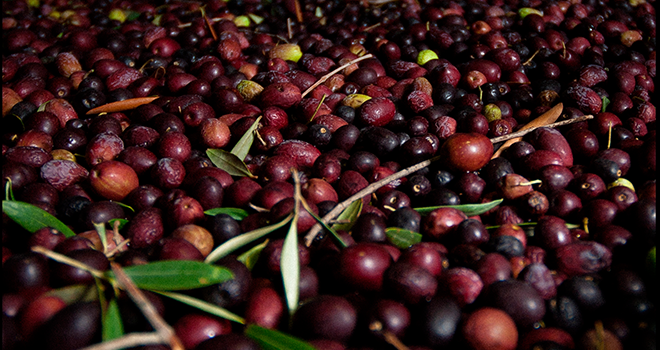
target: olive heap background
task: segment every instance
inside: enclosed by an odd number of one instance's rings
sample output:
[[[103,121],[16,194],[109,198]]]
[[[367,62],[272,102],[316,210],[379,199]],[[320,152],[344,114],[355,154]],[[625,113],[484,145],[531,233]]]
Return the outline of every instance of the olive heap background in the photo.
[[[293,334],[323,350],[412,349],[655,349],[656,143],[654,89],[656,63],[654,2],[641,0],[343,1],[278,1],[208,1],[203,12],[195,1],[3,1],[2,64],[2,188],[10,181],[15,198],[46,210],[79,233],[70,239],[47,227],[31,234],[3,215],[3,349],[41,348],[73,349],[99,342],[101,324],[99,303],[66,303],[43,293],[56,288],[94,281],[89,274],[29,251],[38,244],[101,270],[110,267],[92,223],[124,218],[129,222],[118,233],[132,241],[111,259],[125,266],[167,259],[203,260],[213,248],[238,235],[282,220],[294,207],[292,167],[300,171],[303,197],[320,216],[368,184],[435,155],[444,155],[428,167],[393,182],[363,199],[363,209],[350,231],[339,232],[350,246],[341,250],[322,232],[308,248],[302,243],[315,220],[303,209],[298,220],[301,304],[289,328],[279,266],[285,228],[273,233],[252,272],[233,255],[216,262],[233,270],[235,279],[189,293],[246,317],[247,321]],[[188,349],[260,349],[243,333],[241,326],[147,292],[151,300]],[[493,159],[490,138],[510,133],[562,102],[561,121],[591,114],[595,118],[554,129],[537,129]],[[233,176],[212,164],[205,152],[210,148],[229,150],[259,117],[258,134],[244,162],[256,178]],[[411,208],[488,202],[504,197],[500,206],[470,219],[458,209],[444,208],[423,216]],[[129,111],[87,115],[88,110],[112,102],[147,96],[161,97]],[[423,234],[423,242],[401,250],[388,242],[387,227],[398,227]],[[148,331],[150,327],[127,297],[119,301],[126,331]],[[245,208],[250,214],[240,222],[227,215],[206,216],[203,211],[219,207]],[[306,96],[301,94],[330,71],[365,54],[374,55],[330,77]],[[140,349],[169,349],[163,344]]]

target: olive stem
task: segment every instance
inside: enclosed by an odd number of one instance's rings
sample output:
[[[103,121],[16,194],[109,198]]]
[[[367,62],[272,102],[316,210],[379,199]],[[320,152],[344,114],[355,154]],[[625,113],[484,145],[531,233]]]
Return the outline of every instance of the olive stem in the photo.
[[[158,335],[164,343],[168,344],[174,350],[184,350],[181,340],[177,337],[172,327],[168,325],[160,315],[159,315],[154,306],[146,297],[143,293],[124,272],[119,264],[111,262],[111,268],[115,276],[117,285],[126,291],[130,297],[156,331]]]
[[[290,18],[287,18],[287,27],[288,39],[291,40],[292,40],[293,36],[292,27],[292,22]]]
[[[492,143],[497,143],[509,140],[510,139],[523,136],[531,132],[540,127],[544,127],[553,128],[557,127],[571,124],[588,120],[594,118],[593,115],[585,115],[579,117],[565,120],[545,125],[534,127],[528,129],[520,130],[516,132],[498,137],[490,139]]]
[[[517,185],[518,186],[528,186],[537,184],[541,184],[543,180],[537,179],[535,180],[534,180],[526,182],[522,182]]]
[[[375,333],[381,334],[387,343],[388,343],[398,350],[409,350],[409,348],[399,340],[397,336],[391,332],[387,331],[388,330],[383,330],[383,324],[379,321],[373,321],[369,326],[370,330]]]
[[[598,320],[595,322],[594,329],[595,327],[597,341],[596,346],[598,350],[604,350],[605,348],[605,330],[602,321]]]
[[[339,72],[345,68],[349,66],[365,59],[373,57],[373,54],[368,54],[357,58],[339,67],[327,74],[322,77],[301,94],[301,98],[305,97],[308,94],[335,74]]]

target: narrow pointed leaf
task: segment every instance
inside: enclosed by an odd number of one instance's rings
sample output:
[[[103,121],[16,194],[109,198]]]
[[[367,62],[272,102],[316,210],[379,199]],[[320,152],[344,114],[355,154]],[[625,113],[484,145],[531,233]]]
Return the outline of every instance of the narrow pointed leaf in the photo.
[[[258,260],[261,253],[268,243],[270,241],[267,239],[260,244],[255,246],[246,252],[238,256],[237,260],[241,262],[251,271],[254,266]]]
[[[280,261],[280,265],[283,282],[285,296],[289,312],[292,316],[297,308],[299,299],[300,265],[298,251],[298,238],[297,225],[298,217],[296,214],[290,224],[289,230],[285,238],[282,249]]]
[[[255,177],[249,170],[245,164],[240,158],[233,154],[224,150],[220,149],[209,149],[206,151],[207,155],[214,165],[228,173],[233,176],[250,177],[254,178]]]
[[[105,224],[103,223],[93,223],[93,225],[95,229],[98,234],[102,244],[104,254],[105,253],[107,252],[107,238]]]
[[[335,241],[339,246],[341,248],[345,248],[348,246],[334,229],[324,222],[322,218],[320,218],[317,214],[310,210],[309,209],[309,208],[306,204],[304,207],[309,214],[326,230],[331,233],[332,236]]]
[[[131,110],[145,104],[149,104],[160,97],[156,96],[154,97],[143,97],[133,98],[125,100],[113,102],[93,108],[86,112],[87,115],[103,113],[107,113],[120,112],[124,111]]]
[[[112,298],[109,302],[103,318],[102,329],[102,340],[105,341],[116,339],[124,335],[124,328],[116,298]]]
[[[537,225],[539,223],[535,222],[522,222],[524,223],[520,223],[516,224],[516,226],[523,227],[532,227]],[[493,225],[491,226],[486,226],[486,230],[487,228],[488,230],[500,228],[503,225]],[[577,225],[578,227],[580,226],[578,225]]]
[[[249,152],[254,140],[255,136],[255,131],[258,127],[260,121],[262,117],[260,115],[251,126],[239,140],[236,145],[232,148],[231,153],[235,155],[239,160],[243,161]]]
[[[249,215],[247,211],[243,209],[239,208],[223,207],[216,208],[210,209],[205,211],[204,214],[211,216],[222,214],[226,214],[230,216],[234,219],[240,221]]]
[[[208,264],[197,261],[174,260],[170,261],[159,261],[150,263],[143,265],[136,265],[123,268],[126,275],[135,283],[138,288],[144,289],[167,290],[186,290],[198,288],[213,284],[220,283],[233,278],[231,271],[225,267]],[[115,277],[112,271],[105,272],[111,278]]]
[[[282,227],[292,219],[292,215],[289,215],[283,220],[275,224],[263,227],[240,235],[232,238],[222,244],[213,250],[205,259],[205,263],[211,264],[236,250],[257,240]]]
[[[386,229],[386,235],[389,242],[397,247],[401,249],[405,249],[417,243],[421,242],[423,236],[419,233],[404,229],[395,227],[391,227]]]
[[[348,231],[351,229],[360,213],[361,212],[363,203],[361,199],[358,199],[350,204],[345,210],[340,213],[336,220],[342,223],[334,223],[331,227],[336,230],[343,230]]]
[[[428,207],[414,208],[416,211],[422,215],[426,215],[432,211],[439,208],[454,208],[459,210],[463,212],[468,216],[474,216],[482,214],[496,207],[501,203],[502,203],[503,199],[499,199],[487,203],[473,204],[452,205]]]
[[[245,319],[225,309],[213,304],[207,302],[184,294],[154,290],[153,292],[157,293],[180,302],[211,314],[237,323],[243,324],[245,323]]]
[[[94,285],[90,284],[77,284],[51,290],[45,293],[46,295],[58,297],[62,300],[67,304],[71,304],[80,301],[92,301],[98,299],[98,294],[97,289]]]
[[[61,232],[66,237],[71,237],[76,235],[70,228],[55,217],[42,209],[26,202],[16,201],[3,201],[2,206],[3,212],[14,221],[30,232],[34,232],[45,227],[51,227]]]
[[[265,350],[317,350],[312,345],[297,338],[276,330],[267,329],[253,324],[246,326],[244,334],[258,343]]]

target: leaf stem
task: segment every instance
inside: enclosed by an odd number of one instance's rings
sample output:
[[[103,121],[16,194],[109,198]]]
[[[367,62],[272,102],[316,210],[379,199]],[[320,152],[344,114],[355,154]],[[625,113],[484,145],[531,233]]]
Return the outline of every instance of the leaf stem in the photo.
[[[374,56],[372,54],[368,54],[357,58],[339,67],[327,74],[322,77],[301,94],[303,98],[317,87],[323,83],[335,74],[339,72],[345,68],[351,66],[351,65]]]

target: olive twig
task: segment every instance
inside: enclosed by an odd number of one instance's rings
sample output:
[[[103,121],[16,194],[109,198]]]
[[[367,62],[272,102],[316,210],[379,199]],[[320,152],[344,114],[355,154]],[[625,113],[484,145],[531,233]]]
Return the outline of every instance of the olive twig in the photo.
[[[357,58],[341,66],[327,74],[322,77],[301,94],[301,97],[305,97],[309,93],[315,88],[323,83],[335,74],[339,72],[345,68],[365,59],[373,57],[373,54],[368,54]]]
[[[83,350],[114,350],[130,348],[140,346],[155,344],[162,344],[163,341],[160,335],[156,332],[150,332],[146,333],[142,332],[143,333],[131,333],[118,338],[93,345],[80,349]]]
[[[366,187],[335,206],[335,207],[322,218],[324,222],[328,222],[334,219],[354,201],[360,199],[365,196],[373,193],[378,189],[388,184],[393,181],[406,176],[430,165],[434,161],[441,158],[437,156],[430,159],[423,161],[384,178],[371,184]],[[310,246],[313,241],[320,231],[321,229],[321,225],[316,223],[309,231],[305,237],[305,242],[306,246]]]
[[[553,128],[557,127],[571,124],[588,120],[595,117],[592,115],[585,115],[579,117],[565,120],[545,125],[538,126],[534,127],[528,129],[520,130],[516,132],[491,139],[491,143],[496,143],[506,141],[514,138],[523,136],[531,132],[540,127],[544,127]]]
[[[168,344],[174,350],[183,350],[184,347],[172,328],[164,320],[158,313],[152,303],[148,300],[144,294],[125,273],[119,264],[111,262],[111,268],[115,276],[117,284],[128,293],[129,296],[140,310],[145,317],[153,327],[163,343]]]

